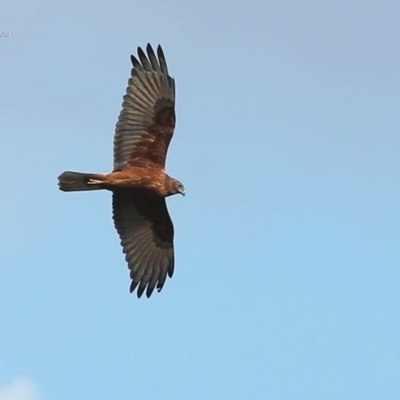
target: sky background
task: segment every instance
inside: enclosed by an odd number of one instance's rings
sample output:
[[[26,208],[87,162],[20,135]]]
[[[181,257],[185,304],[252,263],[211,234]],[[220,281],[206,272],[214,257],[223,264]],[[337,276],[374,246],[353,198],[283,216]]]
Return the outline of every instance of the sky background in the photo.
[[[0,31],[10,31],[10,37],[0,37],[0,169],[1,173],[0,220],[0,400],[142,399],[151,400],[288,400],[400,400],[400,132],[400,1],[280,0],[124,1],[3,1],[0,7]],[[168,205],[175,226],[176,268],[174,277],[149,300],[129,294],[129,274],[111,218],[110,192],[63,193],[58,190],[56,177],[63,171],[109,172],[112,167],[112,137],[130,73],[130,54],[148,43],[161,43],[177,87],[177,128],[168,154],[167,171],[184,183],[188,195],[169,198]]]

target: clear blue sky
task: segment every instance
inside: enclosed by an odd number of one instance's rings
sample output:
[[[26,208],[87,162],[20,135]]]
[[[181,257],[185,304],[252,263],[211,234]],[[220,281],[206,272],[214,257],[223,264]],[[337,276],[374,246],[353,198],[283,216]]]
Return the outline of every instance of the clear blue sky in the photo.
[[[0,400],[69,400],[73,399],[220,400],[400,400],[400,129],[400,2],[394,1],[205,0],[201,1],[29,1],[8,0],[0,6],[0,30],[10,31],[10,37],[0,37],[0,168],[1,172],[0,253]],[[110,193],[63,193],[58,191],[56,177],[64,170],[107,172],[112,169],[112,139],[130,71],[129,55],[148,43],[162,44],[177,87],[177,127],[168,156],[168,172],[185,184],[188,195],[167,200],[176,230],[176,276],[149,300],[130,295],[128,271],[111,218]]]

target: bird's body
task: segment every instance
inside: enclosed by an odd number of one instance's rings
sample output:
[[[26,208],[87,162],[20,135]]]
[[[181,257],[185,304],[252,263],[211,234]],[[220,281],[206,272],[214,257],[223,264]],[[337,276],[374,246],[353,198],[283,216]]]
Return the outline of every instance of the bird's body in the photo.
[[[137,288],[138,298],[145,290],[148,298],[156,287],[161,291],[167,275],[171,277],[174,269],[173,226],[165,202],[165,197],[178,193],[185,194],[185,189],[179,181],[168,176],[165,171],[165,162],[167,150],[174,131],[175,123],[175,82],[169,75],[164,55],[159,45],[156,56],[151,46],[147,45],[147,55],[138,47],[139,60],[131,55],[133,67],[122,109],[116,127],[114,138],[114,170],[108,174],[84,173],[67,171],[59,176],[59,186],[62,191],[108,190],[113,192],[113,215],[115,226],[119,234],[132,279],[131,292]]]
[[[108,174],[82,173],[67,171],[60,175],[59,180],[60,190],[65,191],[96,190],[105,189],[110,191],[123,190],[130,190],[139,189],[146,190],[157,195],[165,197],[176,194],[175,185],[176,180],[168,176],[165,171],[155,167],[146,168],[144,167],[132,167],[130,166],[118,171],[115,171]]]

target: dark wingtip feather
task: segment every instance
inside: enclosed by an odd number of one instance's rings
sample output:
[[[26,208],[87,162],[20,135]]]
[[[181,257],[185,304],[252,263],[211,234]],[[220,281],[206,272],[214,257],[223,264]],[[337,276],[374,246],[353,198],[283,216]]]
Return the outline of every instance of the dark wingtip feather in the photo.
[[[168,275],[171,279],[172,278],[174,271],[174,258],[172,258],[168,267]]]
[[[162,73],[166,76],[168,76],[169,75],[166,61],[161,45],[158,45],[157,50],[157,54],[161,70]]]
[[[163,50],[160,44],[157,47],[157,53],[159,58],[164,58],[165,60],[165,57],[163,51]]]
[[[141,283],[137,291],[137,297],[140,298],[146,290],[146,297],[149,298],[150,298],[153,292],[156,287],[155,285],[151,286],[147,285],[142,285]],[[130,293],[133,293],[136,288],[139,284],[141,282],[138,282],[132,281],[130,288]],[[160,288],[158,284],[157,286],[157,290],[158,292],[161,291],[162,287],[162,285]],[[146,287],[146,286],[147,286],[147,290]]]
[[[151,63],[148,58],[144,51],[143,52],[142,48],[138,47],[138,55],[142,66],[144,70],[148,72],[152,72],[152,67]]]
[[[145,58],[146,58],[145,52],[143,51],[141,47],[138,47],[137,52],[140,59]]]
[[[152,47],[150,43],[148,43],[146,47],[146,50],[148,54],[149,52],[154,54],[153,48]]]
[[[133,55],[130,56],[132,64],[135,68],[141,68],[141,65],[138,59]]]
[[[152,69],[158,73],[161,73],[161,69],[159,63],[159,62],[151,45],[149,43],[146,48],[147,53],[149,61],[150,61]]]
[[[164,285],[166,279],[167,273],[167,271],[161,271],[161,273],[158,280],[157,285],[157,290],[159,293],[162,289]]]
[[[147,299],[148,297],[149,299],[152,294],[155,288],[155,286],[148,286],[146,292]]]
[[[137,290],[137,297],[140,298],[145,290],[146,287],[147,286],[141,283],[138,289]]]
[[[132,280],[130,287],[130,293],[134,293],[133,292],[136,288],[139,283],[140,282],[136,282]]]

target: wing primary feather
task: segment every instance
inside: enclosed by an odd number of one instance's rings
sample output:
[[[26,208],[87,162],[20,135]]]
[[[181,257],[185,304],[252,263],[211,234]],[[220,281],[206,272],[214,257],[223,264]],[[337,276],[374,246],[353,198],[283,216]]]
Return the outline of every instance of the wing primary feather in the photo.
[[[151,104],[154,102],[154,93],[152,93],[152,89],[148,86],[147,81],[142,71],[139,73],[136,69],[135,73],[136,77],[138,78],[137,81],[133,81],[132,84],[138,91],[142,95],[144,100]]]
[[[157,252],[148,251],[145,256],[140,260],[145,269],[145,274],[141,277],[139,289],[142,295],[147,286],[146,295],[149,298],[154,289],[155,281],[152,285],[152,282],[154,275],[159,276],[159,270],[158,265],[155,265],[154,260],[156,257]]]
[[[160,79],[162,79],[162,75],[161,77],[159,73],[160,72],[154,73],[154,70],[152,74],[147,74],[147,76],[146,77],[155,94],[157,94],[159,97],[160,93],[161,95],[162,83]]]
[[[174,264],[175,262],[174,257],[174,253],[172,253],[172,257],[169,262],[168,269],[168,275],[171,279],[172,278],[174,270]]]
[[[130,56],[132,64],[134,67],[135,68],[142,69],[142,66],[139,60],[133,55]]]
[[[171,91],[171,97],[173,100],[174,102],[175,98],[175,83],[174,79],[169,76],[168,77],[168,84]]]
[[[140,283],[142,280],[142,278],[145,274],[145,269],[144,267],[140,267],[135,270],[132,269],[131,272],[131,278],[135,281]]]
[[[152,47],[149,43],[148,43],[146,48],[149,60],[154,71],[158,72],[156,73],[161,73],[161,69],[159,63]]]
[[[162,272],[160,277],[159,278],[157,285],[157,290],[159,293],[162,289],[164,285],[166,279],[167,273],[166,275],[166,271],[164,272]]]
[[[136,251],[131,259],[127,260],[133,272],[133,276],[135,280],[142,280],[142,278],[145,274],[147,265],[144,261],[146,259],[147,261],[148,255],[151,250],[145,249],[144,250],[140,250]]]
[[[159,44],[157,48],[157,53],[161,71],[166,77],[169,75],[166,61],[162,48]]]
[[[134,260],[129,260],[132,265],[132,278],[136,281],[141,282],[146,273],[147,266],[145,262],[143,262],[146,257],[146,259],[148,258],[148,254],[150,250],[142,252],[140,252],[136,255]],[[135,263],[137,265],[134,267]]]
[[[149,298],[152,294],[155,288],[156,288],[156,283],[158,282],[159,276],[159,271],[160,273],[159,269],[157,274],[152,276],[150,281],[147,287],[146,296]]]
[[[138,82],[133,83],[137,88],[140,84],[146,92],[145,94],[149,102],[149,103],[153,105],[156,97],[157,97],[157,94],[158,90],[151,86],[150,86],[148,81],[149,75],[145,73],[147,72],[141,71],[136,71],[136,75],[138,79]]]
[[[133,279],[130,286],[130,293],[134,293],[133,292],[136,288],[139,283],[140,282],[135,282]]]
[[[160,275],[161,269],[160,270],[159,259],[159,253],[156,251],[154,251],[150,258],[147,261],[148,265],[149,263],[148,269],[149,267],[152,272],[152,273],[149,280],[147,288],[146,295],[149,299],[154,289]]]
[[[141,281],[138,289],[137,290],[137,296],[139,299],[142,295],[145,289],[146,289],[147,283],[143,283],[143,281]]]
[[[150,298],[155,288],[154,284],[153,286],[148,285],[147,288],[146,293],[146,297],[149,298]]]
[[[141,47],[138,47],[138,55],[142,65],[145,71],[150,72],[152,71],[152,68],[150,63]]]

